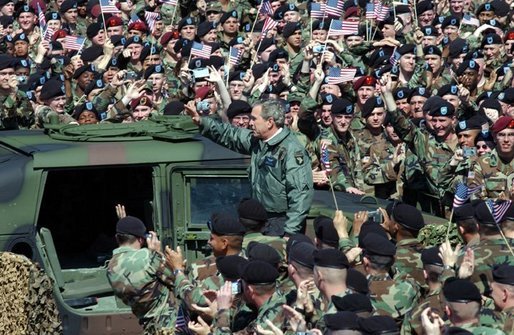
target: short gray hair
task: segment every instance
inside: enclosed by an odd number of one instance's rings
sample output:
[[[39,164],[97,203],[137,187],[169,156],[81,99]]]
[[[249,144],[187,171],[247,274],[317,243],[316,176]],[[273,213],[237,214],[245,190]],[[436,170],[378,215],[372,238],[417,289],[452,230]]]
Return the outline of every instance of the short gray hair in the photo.
[[[254,106],[261,106],[261,117],[264,119],[274,118],[273,119],[275,123],[279,128],[284,126],[285,120],[285,111],[284,107],[282,103],[276,100],[268,100],[260,102]]]

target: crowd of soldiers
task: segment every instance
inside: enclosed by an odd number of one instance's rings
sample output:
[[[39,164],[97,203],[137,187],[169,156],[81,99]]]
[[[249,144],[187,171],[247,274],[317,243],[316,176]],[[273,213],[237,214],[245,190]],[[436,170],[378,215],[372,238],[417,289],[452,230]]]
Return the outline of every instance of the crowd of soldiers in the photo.
[[[169,328],[171,332],[279,334],[283,333],[386,334],[468,334],[513,334],[514,280],[512,241],[514,234],[514,104],[513,69],[514,23],[510,0],[475,1],[465,0],[380,1],[190,0],[54,0],[0,0],[0,129],[38,129],[50,124],[128,123],[149,120],[159,115],[190,115],[205,135],[252,156],[251,173],[265,166],[279,170],[283,160],[296,167],[283,176],[251,174],[256,199],[240,203],[239,219],[215,215],[210,222],[212,257],[186,267],[180,250],[162,249],[155,232],[147,239],[145,226],[132,216],[119,219],[117,239],[119,244],[110,263],[109,278],[117,294],[132,307],[148,334]],[[378,219],[368,219],[366,213],[357,213],[351,225],[342,213],[316,219],[314,242],[300,232],[309,208],[314,188],[394,200]],[[425,224],[416,206],[432,214],[452,219],[465,246],[459,249],[445,241],[441,246],[419,245],[418,234]],[[269,182],[293,185],[294,193],[278,189],[287,200],[281,203]],[[235,143],[223,133],[240,134],[235,128],[250,128],[245,143]],[[264,151],[285,138],[294,150]],[[129,286],[123,268],[135,273]],[[270,109],[276,113],[264,119]]]

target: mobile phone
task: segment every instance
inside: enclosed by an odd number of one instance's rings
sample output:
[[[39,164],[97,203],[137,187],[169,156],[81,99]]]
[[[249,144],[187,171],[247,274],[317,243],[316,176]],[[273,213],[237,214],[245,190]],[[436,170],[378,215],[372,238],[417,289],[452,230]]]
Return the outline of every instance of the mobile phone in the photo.
[[[195,79],[200,78],[204,78],[209,76],[209,69],[207,68],[202,68],[198,69],[194,69],[193,72],[193,76]]]
[[[476,155],[477,154],[477,150],[476,147],[463,147],[463,156],[467,158],[467,157],[471,157]]]
[[[382,224],[383,220],[382,213],[381,211],[377,209],[378,210],[372,211],[368,211],[368,217],[372,219],[374,223]]]
[[[241,293],[241,285],[240,281],[235,281],[237,282],[232,282],[231,285],[232,293],[233,295],[237,295],[237,294]]]

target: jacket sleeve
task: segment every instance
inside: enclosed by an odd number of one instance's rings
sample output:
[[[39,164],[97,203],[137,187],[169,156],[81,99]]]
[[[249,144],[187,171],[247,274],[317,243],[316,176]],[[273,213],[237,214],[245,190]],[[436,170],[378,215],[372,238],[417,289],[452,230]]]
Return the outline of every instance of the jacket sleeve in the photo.
[[[288,154],[289,155],[286,167],[286,189],[288,205],[288,209],[286,214],[285,233],[290,234],[301,232],[311,205],[313,198],[313,180],[312,176],[311,163],[307,153],[302,147]]]
[[[235,127],[231,125],[209,117],[203,117],[201,120],[200,128],[202,135],[227,148],[242,154],[249,155],[251,154],[252,140],[253,138],[251,130]]]

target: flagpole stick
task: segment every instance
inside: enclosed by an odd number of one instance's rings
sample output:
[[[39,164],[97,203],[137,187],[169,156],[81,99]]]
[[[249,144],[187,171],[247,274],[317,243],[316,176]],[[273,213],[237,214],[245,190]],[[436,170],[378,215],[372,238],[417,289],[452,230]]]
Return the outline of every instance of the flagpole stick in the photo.
[[[450,240],[449,239],[450,229],[451,231],[452,220],[454,212],[454,208],[452,208],[449,219],[448,224],[448,226],[446,234],[446,241]]]
[[[509,242],[504,234],[504,233],[501,228],[499,224],[497,224],[498,229],[503,239],[511,254],[514,256],[514,252]]]
[[[418,26],[418,18],[416,4],[416,0],[414,0],[413,3],[414,10],[415,24],[416,29]]]
[[[329,184],[331,192],[335,206],[337,212],[339,210],[338,207],[338,206],[333,185],[331,178],[329,174],[329,172],[326,173],[326,174],[329,181]]]
[[[101,13],[103,24],[102,24],[105,36],[107,37],[106,24],[103,10],[102,6],[100,6],[101,10]]]
[[[258,9],[255,20],[254,20],[251,31],[250,32],[250,36],[252,36],[257,20],[258,22],[259,17],[262,7],[264,0],[261,0],[261,3]]]
[[[378,29],[378,26],[376,26],[371,38],[371,40],[374,40],[374,38]]]
[[[252,60],[250,68],[256,63],[257,59],[258,49],[259,51],[263,38],[260,39],[260,40],[254,56]]]
[[[171,19],[171,26],[173,27],[175,17],[177,9],[177,8],[179,5],[178,1],[177,0],[177,5],[175,5],[173,11]]]

